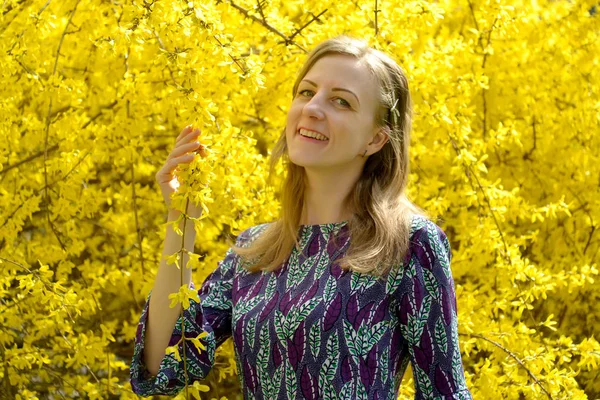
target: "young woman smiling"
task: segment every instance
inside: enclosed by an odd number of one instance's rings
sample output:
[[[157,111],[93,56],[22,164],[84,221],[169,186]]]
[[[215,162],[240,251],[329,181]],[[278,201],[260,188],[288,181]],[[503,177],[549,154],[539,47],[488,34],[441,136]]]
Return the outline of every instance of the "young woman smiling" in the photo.
[[[182,319],[168,306],[166,296],[179,288],[167,278],[179,276],[179,270],[161,264],[153,292],[161,298],[150,305],[150,294],[139,323],[131,369],[131,381],[135,394],[177,394],[186,384],[185,371],[190,383],[204,378],[213,365],[215,349],[229,337],[233,337],[240,382],[245,399],[396,399],[407,364],[412,363],[417,399],[472,399],[465,382],[459,345],[456,300],[450,265],[452,254],[446,234],[407,198],[411,117],[411,100],[407,78],[394,60],[360,41],[344,35],[320,43],[311,53],[297,76],[286,125],[272,152],[270,174],[281,159],[288,170],[282,188],[280,219],[245,229],[198,291],[201,303],[193,302]],[[178,343],[184,321],[186,337],[199,338],[206,349],[199,353],[195,346],[186,346],[187,363],[165,354],[165,347]],[[189,161],[183,155],[166,164],[158,181],[167,199],[176,163]],[[190,144],[199,133],[188,130],[181,133],[173,158],[198,147]],[[164,254],[172,254],[177,249],[167,236]]]

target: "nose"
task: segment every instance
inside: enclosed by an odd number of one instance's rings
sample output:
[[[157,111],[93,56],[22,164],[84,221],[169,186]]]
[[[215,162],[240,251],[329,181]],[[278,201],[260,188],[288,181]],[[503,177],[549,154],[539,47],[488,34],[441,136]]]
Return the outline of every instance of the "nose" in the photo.
[[[318,95],[314,95],[304,106],[302,112],[304,116],[320,119],[324,118],[323,106],[320,98]]]

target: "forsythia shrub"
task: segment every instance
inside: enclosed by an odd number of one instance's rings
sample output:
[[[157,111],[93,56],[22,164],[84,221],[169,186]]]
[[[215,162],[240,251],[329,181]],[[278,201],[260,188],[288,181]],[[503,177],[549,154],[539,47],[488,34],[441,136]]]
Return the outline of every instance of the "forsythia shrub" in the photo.
[[[166,208],[154,179],[184,125],[200,126],[209,157],[195,160],[182,174],[195,177],[182,185],[176,203],[183,208],[187,199],[203,203],[207,211],[196,223],[194,282],[199,286],[227,251],[226,236],[278,217],[276,194],[266,185],[268,153],[285,125],[294,77],[308,50],[323,40],[342,33],[367,40],[373,46],[392,55],[407,72],[414,101],[414,123],[411,143],[412,199],[436,217],[451,241],[459,315],[460,338],[468,386],[476,399],[594,399],[600,397],[600,347],[596,322],[600,320],[598,266],[600,247],[600,40],[600,5],[595,1],[545,1],[457,0],[389,2],[293,0],[279,1],[218,0],[214,1],[140,0],[3,0],[0,13],[0,398],[110,398],[135,399],[128,381],[135,332],[145,298],[153,285],[166,230]],[[219,348],[216,366],[205,381],[191,384],[177,398],[240,398],[231,341]],[[414,395],[411,371],[406,371],[400,398]]]

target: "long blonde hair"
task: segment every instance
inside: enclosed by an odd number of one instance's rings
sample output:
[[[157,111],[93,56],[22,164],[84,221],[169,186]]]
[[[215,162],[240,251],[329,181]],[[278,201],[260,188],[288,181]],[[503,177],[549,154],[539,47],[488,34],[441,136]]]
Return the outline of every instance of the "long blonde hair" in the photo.
[[[376,127],[383,127],[390,137],[387,143],[377,152],[369,156],[359,179],[346,202],[353,206],[354,213],[348,221],[350,244],[345,256],[336,262],[344,269],[381,276],[386,274],[393,265],[401,263],[408,251],[410,228],[413,214],[427,216],[426,212],[411,202],[405,192],[409,175],[409,147],[412,116],[411,99],[407,79],[402,69],[393,59],[362,41],[345,35],[341,35],[322,42],[310,52],[295,81],[292,94],[294,99],[299,83],[320,57],[332,54],[350,55],[365,63],[371,73],[376,77],[379,84],[379,111],[375,119]],[[233,244],[232,249],[243,259],[245,268],[251,272],[278,270],[289,257],[294,247],[300,250],[298,234],[303,207],[305,187],[304,168],[290,162],[284,128],[271,154],[270,160],[269,183],[278,161],[282,158],[287,172],[281,188],[281,205],[280,218],[264,227],[258,236],[251,241],[250,246],[240,247]]]

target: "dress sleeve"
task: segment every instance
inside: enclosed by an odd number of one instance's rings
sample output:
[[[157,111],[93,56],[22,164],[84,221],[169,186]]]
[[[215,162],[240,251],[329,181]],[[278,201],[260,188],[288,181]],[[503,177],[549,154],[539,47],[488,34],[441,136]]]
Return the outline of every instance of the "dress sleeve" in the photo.
[[[234,275],[239,256],[230,248],[223,259],[218,262],[218,266],[206,279],[198,291],[200,303],[190,298],[190,306],[183,314],[184,329],[186,338],[198,338],[200,342],[206,349],[199,351],[191,340],[185,340],[185,353],[187,358],[184,365],[184,356],[183,341],[177,345],[180,360],[176,359],[175,354],[168,354],[163,358],[156,376],[151,376],[144,363],[143,355],[150,296],[151,291],[148,296],[138,324],[134,346],[134,353],[130,369],[131,385],[134,393],[144,396],[155,395],[176,395],[184,388],[186,380],[184,370],[187,370],[189,386],[195,381],[205,378],[213,365],[216,348],[231,335],[231,323],[232,307],[231,294]],[[180,340],[182,336],[182,317],[180,316],[176,323],[168,345],[175,346]],[[192,281],[189,288],[196,289]],[[197,337],[205,331],[204,337]]]
[[[413,372],[416,392],[415,399],[473,399],[466,385],[458,338],[457,306],[453,279],[450,267],[452,256],[450,245],[446,235],[433,221],[428,220],[411,236],[410,253],[398,294],[400,327],[402,335],[407,345]]]

